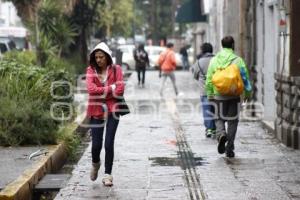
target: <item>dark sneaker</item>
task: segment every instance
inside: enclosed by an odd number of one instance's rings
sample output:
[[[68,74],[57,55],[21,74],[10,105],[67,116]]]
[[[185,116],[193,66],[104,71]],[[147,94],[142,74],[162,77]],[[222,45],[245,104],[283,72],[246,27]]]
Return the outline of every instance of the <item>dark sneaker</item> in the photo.
[[[222,154],[225,153],[225,144],[227,141],[227,139],[226,134],[225,136],[224,134],[220,136],[218,146],[218,153]]]
[[[230,152],[226,152],[226,157],[231,158],[235,157],[235,155],[234,151],[228,151]]]

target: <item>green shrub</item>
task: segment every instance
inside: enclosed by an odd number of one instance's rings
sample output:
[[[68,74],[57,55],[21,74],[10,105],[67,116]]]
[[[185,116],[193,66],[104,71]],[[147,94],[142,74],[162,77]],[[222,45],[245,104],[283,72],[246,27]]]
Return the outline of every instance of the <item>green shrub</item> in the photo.
[[[68,158],[70,161],[76,159],[76,154],[78,147],[80,143],[80,139],[78,135],[76,134],[75,133],[77,126],[77,124],[71,123],[65,126],[61,126],[58,132],[57,133],[58,137],[57,135],[59,141],[63,141],[65,143],[67,152],[69,156]]]
[[[74,72],[74,74],[85,74],[86,70],[87,64],[82,62],[81,55],[82,54],[78,51],[76,51],[71,55],[70,55],[66,58],[67,62],[71,65]]]
[[[57,71],[60,70],[64,70],[68,72],[70,74],[74,75],[76,72],[76,68],[75,70],[74,64],[70,63],[68,60],[56,57],[57,56],[51,56],[46,63],[46,67],[49,69]]]
[[[57,140],[57,131],[61,122],[53,119],[50,112],[50,108],[53,103],[58,102],[69,103],[72,107],[73,96],[71,96],[62,100],[54,98],[51,94],[51,86],[54,81],[61,81],[72,82],[72,76],[64,70],[51,70],[30,65],[28,66],[15,62],[2,61],[0,64],[0,114],[0,144],[5,145],[41,144],[54,144]],[[53,94],[60,96],[66,95],[70,93],[70,89],[68,85],[63,86],[53,89]],[[55,113],[58,114],[64,113],[64,116],[68,116],[70,111],[64,105],[55,109]]]
[[[3,57],[3,60],[6,61],[14,61],[18,63],[21,63],[25,65],[35,65],[37,64],[37,60],[35,52],[31,51],[21,51],[13,50],[15,51],[10,51],[5,53]]]
[[[40,102],[36,101],[31,101],[30,99],[26,98],[11,99],[7,97],[3,98],[1,96],[0,101],[1,106],[0,109],[1,116],[0,117],[0,144],[7,146],[12,146],[28,144],[52,144],[56,143],[56,134],[58,127],[58,122],[54,121],[51,117],[49,113],[39,107]]]

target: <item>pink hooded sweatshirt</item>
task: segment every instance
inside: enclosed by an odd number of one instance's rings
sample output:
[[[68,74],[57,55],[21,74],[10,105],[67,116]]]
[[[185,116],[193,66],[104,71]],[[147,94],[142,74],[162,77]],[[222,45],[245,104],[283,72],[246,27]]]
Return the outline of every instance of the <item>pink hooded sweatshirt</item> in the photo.
[[[87,115],[89,117],[103,118],[105,116],[105,112],[107,114],[117,111],[116,98],[123,95],[124,91],[124,87],[125,85],[123,80],[123,76],[122,69],[119,65],[112,65],[112,59],[111,52],[108,47],[105,43],[101,42],[94,48],[90,54],[90,57],[96,50],[100,50],[104,52],[108,55],[111,60],[111,65],[108,66],[107,70],[107,74],[106,81],[100,79],[95,69],[91,65],[87,67],[86,72],[86,84],[89,96],[88,100]],[[112,84],[116,84],[116,88],[112,91]]]

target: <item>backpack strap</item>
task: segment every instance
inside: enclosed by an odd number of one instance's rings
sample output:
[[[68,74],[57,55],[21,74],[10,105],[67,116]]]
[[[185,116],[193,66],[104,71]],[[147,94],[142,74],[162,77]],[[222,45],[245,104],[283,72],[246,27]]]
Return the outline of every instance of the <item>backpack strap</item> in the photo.
[[[200,66],[200,62],[199,64],[201,58],[205,58],[214,57],[214,55],[212,54],[207,54],[209,55],[204,55],[204,56],[199,58],[197,62],[197,64],[199,68],[200,71],[199,71],[202,76],[203,78],[204,76],[204,80],[206,80],[206,76],[204,72],[203,71],[202,67]]]
[[[237,56],[231,60],[229,65],[228,66],[232,64],[234,64],[235,61],[238,60],[239,57]]]
[[[161,66],[165,63],[166,60],[168,55],[169,55],[170,52],[169,51],[165,53],[167,54],[165,55],[163,60]]]
[[[199,69],[199,73],[201,74],[204,79],[205,81],[206,79],[206,77],[201,66],[200,65],[199,60],[200,62],[200,58],[197,62],[197,65]]]

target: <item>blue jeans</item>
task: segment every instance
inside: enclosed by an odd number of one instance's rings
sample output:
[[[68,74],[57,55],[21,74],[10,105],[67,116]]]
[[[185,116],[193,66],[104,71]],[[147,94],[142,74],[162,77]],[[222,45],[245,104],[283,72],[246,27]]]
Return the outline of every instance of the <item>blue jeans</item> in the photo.
[[[183,70],[188,70],[189,68],[189,64],[188,57],[182,56],[181,57]]]
[[[100,155],[102,147],[103,139],[104,125],[106,125],[105,144],[105,173],[107,174],[111,174],[112,170],[114,155],[114,141],[116,132],[119,122],[119,120],[112,115],[108,115],[108,119],[107,117],[106,122],[105,124],[105,120],[101,119],[91,118],[90,123],[92,125],[91,129],[92,135],[92,150],[91,148],[92,156],[92,162],[97,164],[100,160]]]
[[[207,130],[208,129],[216,129],[214,118],[214,106],[210,104],[210,103],[207,98],[207,96],[201,96],[202,110],[204,120],[204,124]]]

